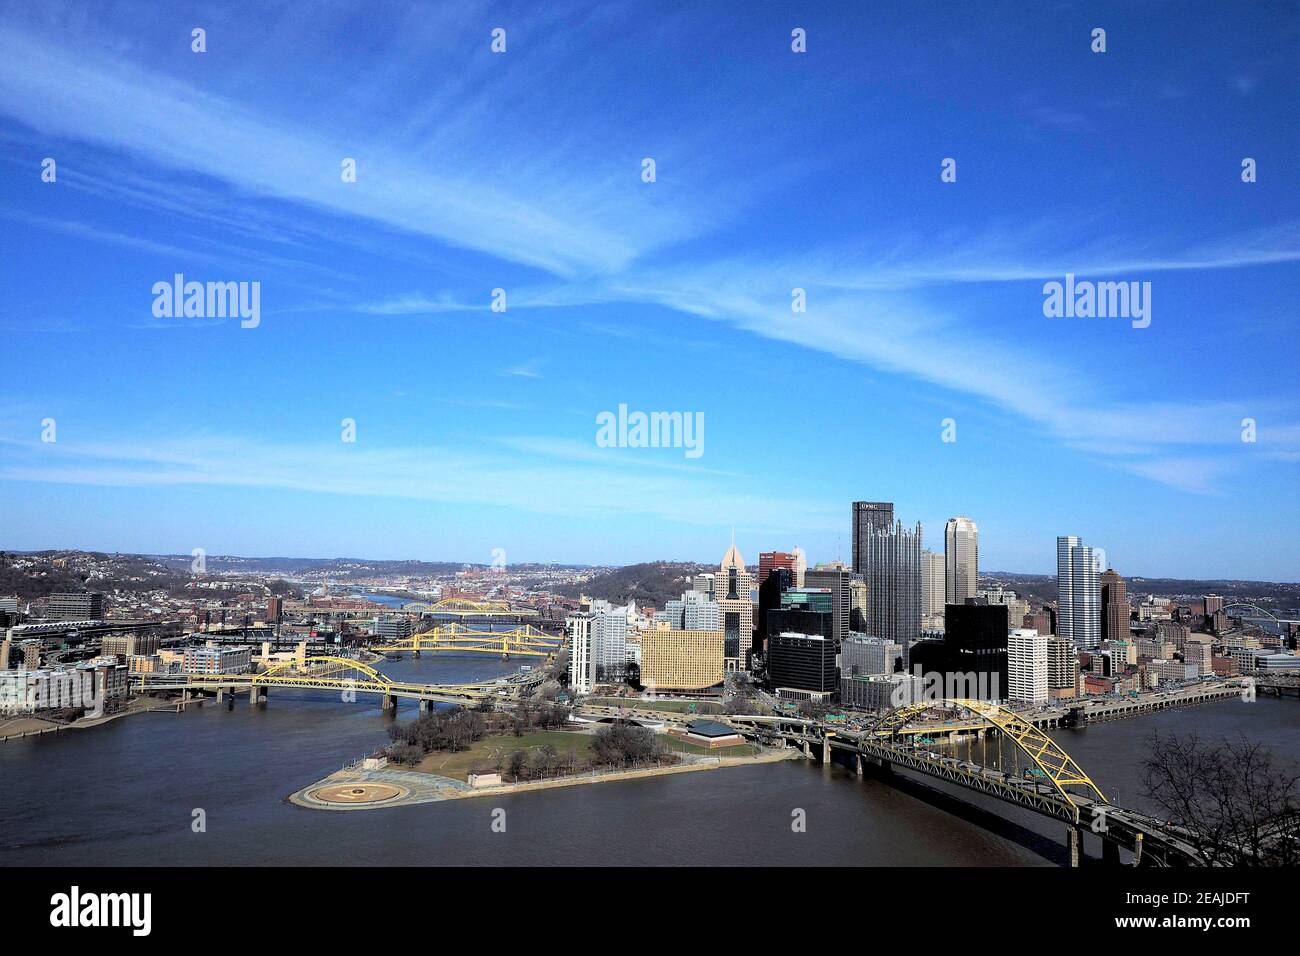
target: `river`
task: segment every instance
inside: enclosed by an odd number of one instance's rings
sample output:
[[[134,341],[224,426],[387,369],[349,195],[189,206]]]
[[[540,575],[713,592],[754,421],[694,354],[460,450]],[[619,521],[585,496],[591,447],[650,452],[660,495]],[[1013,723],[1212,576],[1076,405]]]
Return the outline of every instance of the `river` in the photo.
[[[385,721],[374,698],[344,705],[334,695],[273,689],[265,709],[251,709],[241,697],[230,711],[213,703],[181,713],[148,713],[89,728],[0,742],[0,865],[498,865],[639,863],[673,865],[1054,865],[1061,861],[1064,826],[984,797],[959,801],[927,784],[906,778],[899,784],[799,761],[370,811],[322,812],[291,806],[284,797],[386,741]],[[1140,807],[1140,763],[1151,731],[1193,730],[1210,737],[1243,732],[1264,740],[1280,754],[1300,761],[1300,703],[1262,698],[1252,703],[1230,701],[1058,733],[1065,747],[1109,794]],[[501,673],[500,661],[429,657],[383,664],[393,678],[442,682],[477,680]],[[491,828],[495,808],[506,810],[504,834]],[[207,832],[192,832],[196,809],[204,811]],[[802,814],[807,828],[797,833],[791,822]],[[402,719],[414,716],[413,706],[403,704]]]

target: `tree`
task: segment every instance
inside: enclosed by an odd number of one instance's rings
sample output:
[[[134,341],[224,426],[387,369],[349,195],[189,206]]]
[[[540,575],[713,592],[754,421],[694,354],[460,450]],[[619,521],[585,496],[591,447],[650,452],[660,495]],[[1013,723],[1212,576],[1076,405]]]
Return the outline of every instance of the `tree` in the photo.
[[[591,748],[594,763],[612,766],[620,766],[661,760],[664,751],[652,731],[632,724],[614,724],[602,728],[594,734]]]
[[[559,754],[554,746],[548,744],[541,747],[533,754],[531,775],[541,778],[550,776],[554,773],[559,762]]]
[[[511,775],[515,782],[518,782],[525,773],[527,765],[527,758],[524,750],[515,750],[510,756],[507,765],[507,772]]]
[[[419,746],[404,742],[391,744],[386,750],[386,756],[396,764],[412,765],[417,764],[423,757],[425,752]]]
[[[1183,829],[1209,865],[1239,866],[1296,865],[1300,860],[1300,794],[1296,793],[1300,775],[1293,766],[1276,766],[1271,752],[1263,744],[1240,735],[1235,739],[1205,742],[1194,733],[1185,736],[1156,734],[1151,737],[1148,757],[1143,764],[1143,782],[1148,797],[1164,812],[1169,822]]]
[[[809,699],[800,702],[798,709],[800,715],[809,719],[820,720],[828,711],[827,703],[820,699],[815,700]]]

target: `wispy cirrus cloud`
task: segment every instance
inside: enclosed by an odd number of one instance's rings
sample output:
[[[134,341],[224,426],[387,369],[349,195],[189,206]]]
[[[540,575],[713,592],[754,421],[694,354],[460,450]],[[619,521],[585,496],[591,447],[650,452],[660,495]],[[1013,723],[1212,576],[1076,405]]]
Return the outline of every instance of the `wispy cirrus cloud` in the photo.
[[[0,437],[6,452],[0,462],[0,480],[106,487],[168,487],[175,486],[260,488],[352,497],[383,497],[453,504],[491,505],[537,514],[589,519],[642,515],[682,524],[714,527],[719,523],[715,503],[724,493],[743,514],[780,516],[790,529],[833,530],[840,525],[840,510],[737,491],[731,477],[663,458],[674,452],[651,449],[598,449],[569,441],[547,442],[534,439],[499,443],[504,450],[347,444],[297,444],[210,433],[185,439],[163,439],[146,444],[131,440],[48,444]]]
[[[1060,278],[1067,272],[1100,277],[1174,271],[1231,269],[1300,261],[1300,225],[1287,224],[1158,254],[1117,246],[1085,245],[1068,252],[1032,253],[1034,229],[974,241],[950,237],[946,244],[900,245],[865,262],[839,248],[820,249],[792,259],[735,259],[640,270],[578,285],[563,284],[521,290],[516,300],[522,309],[624,302],[651,303],[729,325],[763,337],[817,351],[979,399],[1015,415],[1061,443],[1121,469],[1183,492],[1215,494],[1242,463],[1224,458],[1224,451],[1240,447],[1243,420],[1265,416],[1270,422],[1258,437],[1263,458],[1290,462],[1300,449],[1294,410],[1284,403],[1256,397],[1237,400],[1135,401],[1114,393],[1113,386],[1020,340],[992,336],[961,306],[943,305],[915,292],[971,283],[1006,283]],[[805,288],[810,303],[806,314],[791,314],[790,291]]]
[[[575,170],[575,152],[503,150],[510,129],[502,122],[538,96],[520,97],[531,64],[552,66],[544,57],[554,44],[539,44],[513,52],[515,69],[495,78],[469,51],[461,51],[480,83],[432,93],[445,110],[435,126],[367,129],[358,121],[344,125],[319,116],[314,124],[269,112],[145,65],[140,58],[117,56],[96,37],[72,46],[67,32],[35,31],[9,23],[0,25],[0,110],[14,120],[44,133],[123,151],[161,167],[211,178],[249,193],[300,203],[561,275],[616,271],[647,251],[690,236],[724,214],[724,208],[699,195],[696,202],[662,206],[636,188],[636,157],[626,157],[624,170],[594,157]],[[357,182],[341,183],[340,165],[345,156],[358,160]],[[573,136],[595,121],[575,113],[564,117]],[[628,220],[639,223],[635,233],[622,228]],[[608,188],[624,178],[630,188]]]
[[[1241,417],[1258,413],[1262,403],[1247,399],[1153,403],[1133,400],[1095,371],[1055,357],[1027,339],[991,332],[985,318],[940,294],[955,286],[1059,279],[1066,271],[1092,276],[1231,269],[1300,262],[1300,232],[1295,223],[1197,242],[1113,240],[1107,222],[1077,223],[1064,235],[1057,221],[871,240],[849,238],[793,253],[737,241],[738,253],[724,257],[680,245],[718,228],[734,214],[736,193],[689,162],[708,130],[683,130],[658,156],[680,189],[668,203],[636,183],[637,138],[613,138],[580,97],[562,107],[546,91],[564,63],[577,74],[566,91],[583,84],[581,46],[611,24],[603,10],[575,25],[520,20],[531,42],[515,47],[508,72],[485,57],[437,46],[440,26],[413,15],[394,30],[381,73],[360,90],[333,89],[336,112],[303,117],[232,89],[190,80],[140,54],[137,42],[95,43],[71,29],[40,30],[0,24],[0,112],[45,134],[86,143],[189,178],[179,194],[141,175],[118,182],[69,174],[74,187],[295,248],[311,246],[312,230],[270,213],[246,221],[242,211],[270,200],[327,214],[330,223],[360,224],[522,265],[560,278],[510,290],[511,310],[616,303],[653,304],[892,374],[998,407],[1071,448],[1180,491],[1213,492],[1237,466],[1220,458]],[[415,76],[430,48],[464,67],[396,121],[377,123],[355,106],[378,102],[390,80]],[[463,282],[453,289],[403,292],[368,299],[354,310],[386,318],[487,310],[487,289],[467,293]],[[174,257],[186,252],[178,246],[80,222],[46,220],[43,226]],[[1085,114],[1030,97],[1019,104],[1038,125],[1079,133],[1092,125]],[[339,182],[339,160],[357,156],[361,173],[353,186]],[[793,286],[809,291],[810,311],[792,317],[788,297]],[[1300,444],[1274,436],[1268,453],[1284,461]],[[535,113],[545,115],[550,138],[522,133]],[[1265,436],[1286,435],[1292,426],[1286,409],[1275,409],[1283,424]],[[505,373],[527,378],[538,370],[522,362]],[[345,19],[326,9],[321,33]],[[286,17],[276,27],[289,34],[304,22]],[[760,180],[771,171],[751,162],[745,172]],[[453,15],[471,25],[477,12]]]

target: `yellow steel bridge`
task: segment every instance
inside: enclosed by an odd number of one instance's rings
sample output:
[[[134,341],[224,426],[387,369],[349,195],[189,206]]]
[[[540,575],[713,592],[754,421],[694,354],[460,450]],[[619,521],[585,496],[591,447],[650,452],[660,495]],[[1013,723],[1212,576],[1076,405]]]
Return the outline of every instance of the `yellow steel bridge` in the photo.
[[[452,597],[429,603],[422,603],[406,606],[421,613],[437,616],[449,616],[465,618],[480,618],[509,617],[514,618],[535,617],[539,612],[531,608],[512,608],[508,601],[483,601],[457,597]]]
[[[474,684],[431,684],[394,681],[362,661],[332,656],[322,656],[277,663],[259,674],[190,674],[155,677],[142,676],[139,687],[141,691],[205,689],[216,691],[249,690],[255,694],[262,689],[274,687],[380,694],[384,696],[386,704],[399,698],[422,701],[470,704],[487,697],[495,697],[518,686],[490,681]]]
[[[1103,792],[1059,744],[1039,728],[1010,709],[987,701],[968,699],[948,699],[898,707],[887,713],[861,734],[832,733],[862,753],[948,779],[1079,823],[1081,806],[1092,807],[1109,803]],[[934,708],[963,713],[979,720],[974,729],[997,732],[995,755],[991,761],[986,735],[981,732],[977,748],[972,737],[967,737],[964,760],[959,744],[942,753],[918,741],[918,731],[923,733],[924,725],[913,722]]]
[[[546,658],[554,654],[562,644],[562,638],[547,634],[529,625],[505,631],[482,630],[454,624],[439,627],[385,644],[374,646],[372,650],[383,653],[471,653],[499,655],[504,658],[512,656],[539,657]]]

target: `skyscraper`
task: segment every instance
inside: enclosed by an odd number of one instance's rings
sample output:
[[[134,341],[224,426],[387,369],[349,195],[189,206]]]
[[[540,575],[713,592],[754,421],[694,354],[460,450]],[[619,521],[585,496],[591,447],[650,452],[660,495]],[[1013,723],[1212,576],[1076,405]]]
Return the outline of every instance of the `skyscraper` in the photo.
[[[960,696],[975,696],[981,699],[996,700],[1007,697],[1008,679],[1008,641],[1007,610],[1005,606],[978,603],[973,599],[960,605],[950,604],[946,606],[944,643],[947,654],[946,671],[954,675],[964,675],[969,687],[970,675],[974,676],[975,686]]]
[[[716,577],[714,598],[718,603],[724,639],[724,652],[726,657],[742,659],[752,644],[753,634],[753,574],[747,570],[743,559],[735,544],[733,531],[733,540],[720,565],[720,572]]]
[[[857,501],[852,504],[853,533],[852,546],[853,572],[863,574],[866,568],[867,542],[870,535],[877,531],[889,532],[894,526],[894,513],[893,504],[888,502],[877,502]]]
[[[836,641],[821,635],[784,632],[772,635],[769,639],[768,664],[769,679],[778,696],[799,698],[828,696],[837,690]]]
[[[976,596],[978,558],[978,530],[974,520],[959,516],[948,519],[945,529],[945,599],[947,604],[963,604],[967,598]]]
[[[617,680],[622,677],[626,663],[626,640],[628,628],[627,607],[613,607],[604,601],[593,602],[592,653],[598,679]]]
[[[792,587],[793,575],[790,569],[777,566],[759,586],[759,616],[756,626],[752,649],[756,653],[763,653],[769,636],[768,623],[768,612],[780,608],[782,594]]]
[[[870,635],[900,644],[905,648],[920,637],[921,599],[921,553],[922,531],[919,522],[913,531],[905,531],[900,521],[890,530],[876,530],[864,537],[861,557],[867,569],[864,574],[868,591],[868,619]]]
[[[681,598],[666,600],[664,610],[655,612],[655,621],[665,623],[671,630],[721,630],[720,610],[716,602],[711,600],[707,592],[691,590],[683,593]]]
[[[1082,649],[1095,649],[1101,643],[1099,567],[1101,556],[1075,536],[1057,536],[1058,611],[1057,636],[1073,641],[1076,647]]]
[[[595,615],[588,613],[577,613],[569,616],[565,622],[569,633],[569,683],[573,692],[581,694],[590,693],[595,683],[596,664],[593,652],[593,626]]]
[[[794,553],[780,552],[761,552],[759,556],[759,569],[757,583],[760,586],[766,581],[770,573],[774,568],[783,567],[790,571],[792,586],[799,586],[794,584],[798,576],[796,572],[797,557]]]
[[[1071,641],[1058,637],[1048,637],[1048,674],[1049,696],[1056,698],[1069,698],[1075,696],[1078,670],[1077,650]]]
[[[850,629],[851,599],[851,586],[854,574],[839,561],[828,565],[820,565],[805,572],[805,582],[807,588],[828,588],[832,593],[832,609],[834,617],[834,633],[837,644],[847,639]]]
[[[1129,628],[1130,610],[1127,599],[1125,580],[1111,568],[1101,575],[1101,602],[1102,606],[1101,625],[1101,641],[1127,641],[1130,636]]]
[[[945,560],[942,554],[926,550],[922,554],[922,627],[927,630],[937,630],[943,627],[944,606],[946,602],[945,587]]]
[[[1008,697],[1013,704],[1043,705],[1049,701],[1049,685],[1048,636],[1031,629],[1015,628],[1008,635],[1007,657],[1009,688]]]

